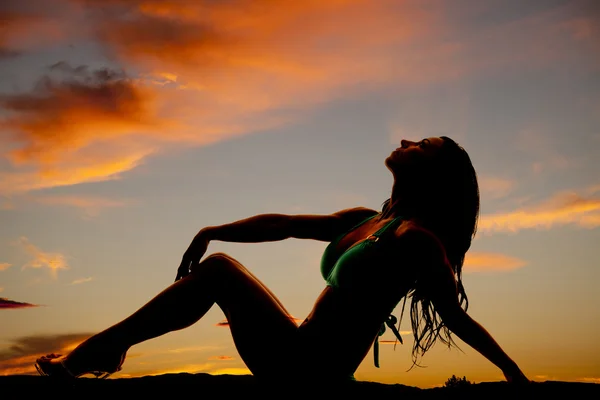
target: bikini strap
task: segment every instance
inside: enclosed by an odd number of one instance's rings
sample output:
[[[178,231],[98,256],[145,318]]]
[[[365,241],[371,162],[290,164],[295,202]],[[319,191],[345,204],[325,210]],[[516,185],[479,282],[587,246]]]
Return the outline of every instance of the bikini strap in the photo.
[[[378,335],[375,339],[373,346],[374,361],[375,367],[380,368],[379,361],[379,343],[378,338],[384,334],[386,330],[386,324],[390,328],[399,342],[403,345],[403,341],[400,333],[396,327],[397,319],[395,316],[390,314],[386,320],[382,324]]]
[[[395,218],[387,224],[371,235],[368,236],[367,239],[378,241],[388,228],[396,222],[396,220],[404,218],[401,216]]]

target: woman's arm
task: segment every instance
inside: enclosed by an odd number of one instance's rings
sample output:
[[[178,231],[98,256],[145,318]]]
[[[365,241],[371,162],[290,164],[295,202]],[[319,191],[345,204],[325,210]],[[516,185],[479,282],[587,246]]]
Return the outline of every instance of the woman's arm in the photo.
[[[503,371],[506,378],[509,382],[525,382],[528,380],[517,365],[502,349],[485,328],[473,319],[459,306],[451,309],[449,308],[444,309],[444,313],[440,315],[446,326],[462,340],[476,350]]]
[[[377,213],[376,211],[361,207],[339,211],[330,215],[295,215],[273,214],[262,214],[228,224],[217,226],[210,226],[202,229],[198,232],[185,252],[177,272],[175,281],[182,279],[190,273],[191,266],[199,263],[207,249],[209,242],[213,240],[251,243],[277,241],[289,238],[311,239],[325,241],[330,241],[338,235],[348,230],[361,221]]]
[[[359,207],[340,211],[329,215],[295,215],[273,214],[262,214],[227,224],[203,228],[198,234],[208,241],[216,240],[230,242],[240,242],[251,243],[277,241],[289,238],[310,239],[324,241],[331,241],[336,236],[349,229],[354,225],[377,212],[366,208]]]
[[[476,350],[503,371],[506,378],[509,382],[527,382],[528,380],[516,364],[503,350],[486,329],[470,317],[461,307],[458,300],[458,293],[456,281],[451,267],[447,260],[441,243],[432,235],[424,231],[412,231],[409,236],[412,244],[414,262],[422,266],[418,274],[419,287],[430,300],[445,325],[462,340]]]

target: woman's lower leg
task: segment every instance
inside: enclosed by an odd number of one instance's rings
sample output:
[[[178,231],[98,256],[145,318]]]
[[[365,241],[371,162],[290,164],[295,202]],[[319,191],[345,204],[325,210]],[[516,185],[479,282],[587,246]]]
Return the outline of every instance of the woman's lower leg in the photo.
[[[198,268],[195,273],[171,285],[143,306],[133,314],[120,322],[86,340],[71,352],[63,362],[74,375],[89,367],[99,367],[92,364],[97,360],[113,355],[116,360],[110,360],[109,364],[119,362],[121,355],[127,351],[130,347],[143,341],[157,337],[169,332],[185,328],[197,322],[215,303],[214,285],[211,285],[210,268]]]

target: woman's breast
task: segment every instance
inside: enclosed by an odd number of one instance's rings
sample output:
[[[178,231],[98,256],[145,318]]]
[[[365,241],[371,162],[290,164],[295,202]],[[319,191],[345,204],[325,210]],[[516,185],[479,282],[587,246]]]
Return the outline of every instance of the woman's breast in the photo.
[[[373,239],[369,238],[357,243],[344,252],[336,261],[327,279],[328,285],[345,290],[359,290],[362,292],[376,290],[380,281],[386,277],[381,272],[391,267],[392,261],[388,255],[386,249],[379,245],[378,238],[373,237]]]

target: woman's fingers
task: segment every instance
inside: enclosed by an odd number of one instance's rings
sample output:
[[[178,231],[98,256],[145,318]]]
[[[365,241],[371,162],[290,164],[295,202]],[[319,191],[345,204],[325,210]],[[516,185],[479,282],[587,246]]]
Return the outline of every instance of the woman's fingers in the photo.
[[[201,236],[200,235],[196,235],[189,247],[184,254],[182,261],[179,267],[177,272],[176,281],[185,277],[190,274],[190,267],[199,263],[202,257],[206,251],[208,246],[208,241]]]
[[[185,256],[178,268],[176,277],[175,282],[183,278],[189,274],[189,267],[190,263],[186,257]]]

